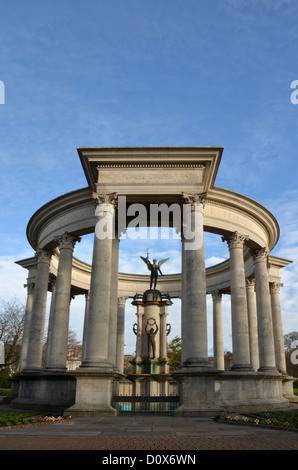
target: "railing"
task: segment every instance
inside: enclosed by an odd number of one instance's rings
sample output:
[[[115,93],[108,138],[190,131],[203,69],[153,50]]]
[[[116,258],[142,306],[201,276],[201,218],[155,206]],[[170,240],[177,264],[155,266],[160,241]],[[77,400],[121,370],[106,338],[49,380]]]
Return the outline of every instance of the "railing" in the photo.
[[[142,395],[138,396],[113,396],[113,407],[117,409],[118,414],[132,413],[149,414],[154,414],[173,415],[175,410],[179,405],[179,396],[147,396]]]

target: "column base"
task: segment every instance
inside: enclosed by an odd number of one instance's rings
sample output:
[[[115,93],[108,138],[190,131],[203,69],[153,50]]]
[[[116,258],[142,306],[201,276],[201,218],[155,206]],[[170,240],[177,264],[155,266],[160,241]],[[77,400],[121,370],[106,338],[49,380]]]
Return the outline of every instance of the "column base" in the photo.
[[[54,374],[63,374],[67,372],[67,368],[65,367],[56,367],[52,366],[54,367],[46,367],[44,371],[45,373]]]
[[[231,367],[231,371],[240,372],[244,372],[242,373],[248,372],[255,373],[255,371],[252,366],[253,365],[247,364],[236,364]]]
[[[282,374],[282,373],[278,371],[276,367],[269,367],[263,366],[265,367],[261,367],[258,369],[258,373],[259,373],[267,375],[281,376]]]
[[[183,363],[181,367],[181,370],[185,371],[190,370],[195,371],[195,370],[204,372],[205,371],[215,371],[215,369],[208,359],[204,358],[190,358],[183,362]]]
[[[64,410],[64,415],[79,416],[113,416],[117,415],[117,411],[111,406],[113,395],[113,382],[123,377],[123,375],[115,371],[104,372],[100,370],[93,369],[83,370],[83,367],[71,373],[76,379],[76,393],[74,405]]]
[[[282,382],[283,394],[284,397],[289,400],[290,403],[298,403],[298,396],[294,394],[293,383],[293,382],[297,380],[297,377],[288,376],[287,374],[283,374],[284,377]]]

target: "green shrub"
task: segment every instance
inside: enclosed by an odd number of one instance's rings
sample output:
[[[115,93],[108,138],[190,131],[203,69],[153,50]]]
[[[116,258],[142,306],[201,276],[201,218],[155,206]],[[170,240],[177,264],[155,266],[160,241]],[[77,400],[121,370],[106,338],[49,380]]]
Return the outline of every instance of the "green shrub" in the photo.
[[[11,384],[10,377],[6,374],[0,373],[0,389],[6,389],[11,388]]]

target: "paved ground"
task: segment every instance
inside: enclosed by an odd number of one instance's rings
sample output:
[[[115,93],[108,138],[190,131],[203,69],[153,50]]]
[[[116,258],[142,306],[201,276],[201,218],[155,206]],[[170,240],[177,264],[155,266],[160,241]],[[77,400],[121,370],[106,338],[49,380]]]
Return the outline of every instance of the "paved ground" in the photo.
[[[25,427],[5,429],[0,430],[0,450],[70,450],[143,451],[180,451],[217,450],[298,450],[298,433],[289,431],[230,424],[215,422],[210,419],[148,416],[119,416],[111,418],[82,418],[73,418],[67,421],[50,424],[41,424]]]

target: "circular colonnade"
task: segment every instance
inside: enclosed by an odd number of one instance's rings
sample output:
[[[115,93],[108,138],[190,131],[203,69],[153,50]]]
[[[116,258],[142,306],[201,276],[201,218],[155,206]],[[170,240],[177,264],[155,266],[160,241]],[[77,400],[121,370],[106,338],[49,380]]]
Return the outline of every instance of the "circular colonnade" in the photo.
[[[56,408],[70,408],[73,414],[115,414],[111,404],[112,384],[123,376],[124,332],[125,300],[148,288],[148,276],[119,273],[119,240],[130,221],[136,204],[141,204],[148,209],[153,205],[165,204],[169,207],[188,208],[190,220],[199,238],[203,242],[204,231],[218,234],[229,247],[230,259],[205,269],[204,242],[194,249],[188,248],[182,224],[175,228],[181,232],[182,250],[182,274],[164,275],[158,282],[159,290],[182,300],[181,326],[182,346],[182,365],[175,375],[180,385],[180,405],[176,414],[188,415],[221,412],[227,409],[250,409],[287,406],[292,397],[291,380],[286,371],[279,290],[281,286],[279,270],[291,262],[269,254],[279,239],[279,226],[273,215],[263,206],[243,195],[213,186],[222,154],[222,148],[204,147],[169,148],[96,148],[78,149],[89,187],[60,196],[40,208],[28,222],[27,237],[37,256],[17,262],[28,270],[28,296],[26,320],[23,338],[20,372],[16,380],[16,397],[12,402],[13,406]],[[78,370],[70,374],[66,372],[67,341],[70,297],[82,294],[86,295],[82,363]],[[222,294],[230,294],[233,353],[233,367],[231,371],[224,371],[223,331],[221,305]],[[82,236],[95,232],[92,264],[88,265],[74,257],[76,244]],[[208,293],[213,298],[214,364],[210,364],[208,357],[206,299]],[[45,368],[41,368],[46,302],[48,290],[52,290],[52,303],[49,324]],[[104,222],[115,236],[98,237],[97,227]],[[175,225],[169,212],[169,225]],[[143,221],[144,225],[150,225],[150,219]]]

